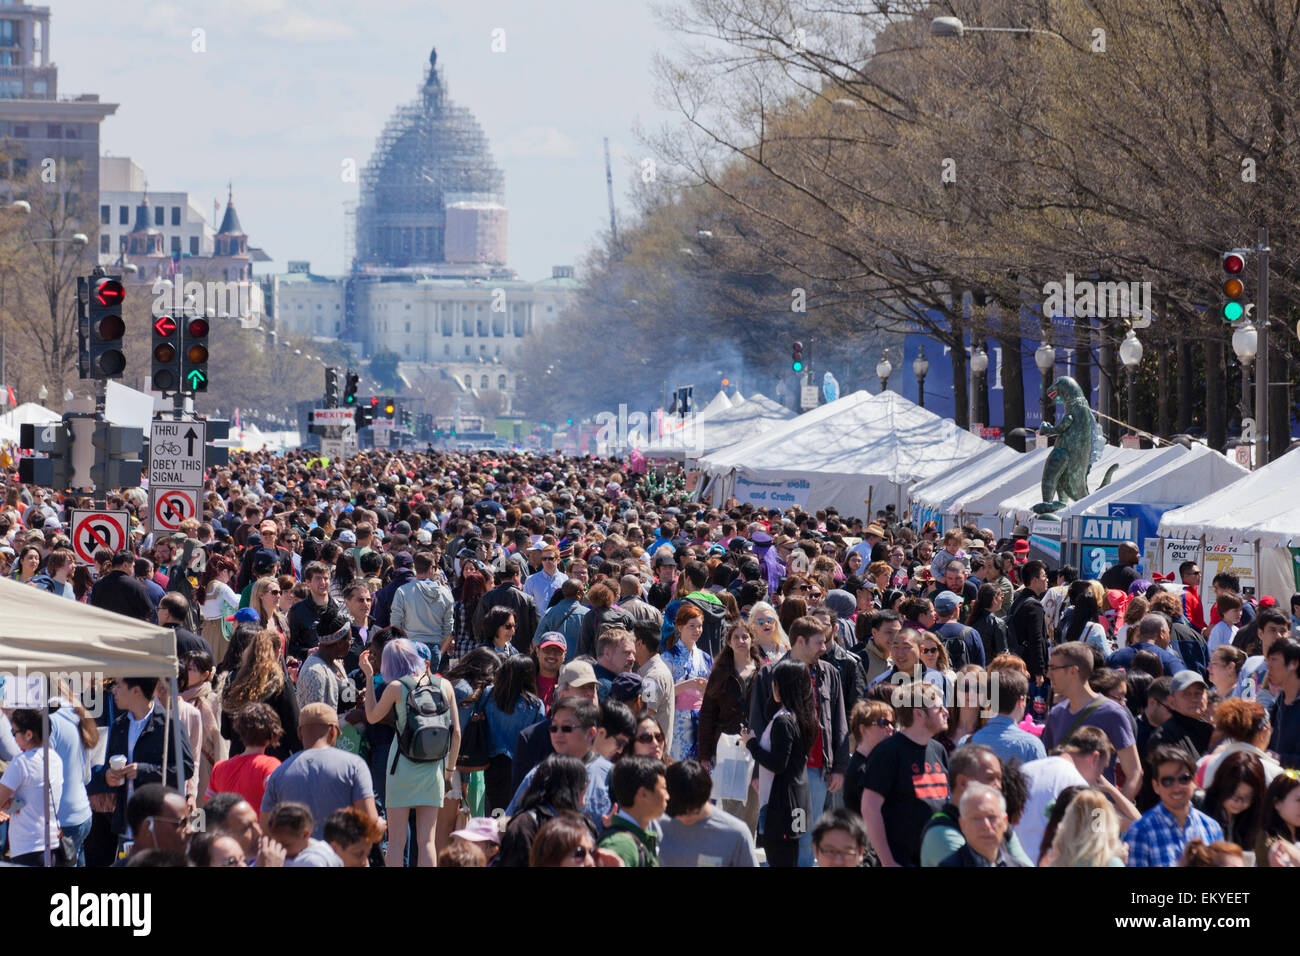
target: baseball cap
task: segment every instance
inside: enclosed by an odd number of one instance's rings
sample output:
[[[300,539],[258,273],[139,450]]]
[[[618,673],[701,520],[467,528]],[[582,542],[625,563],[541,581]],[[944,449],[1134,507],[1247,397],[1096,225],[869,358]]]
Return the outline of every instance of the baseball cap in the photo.
[[[557,681],[557,687],[578,687],[596,684],[597,680],[592,665],[586,661],[574,660],[565,665],[560,671]]]
[[[1205,680],[1194,670],[1187,669],[1177,672],[1172,679],[1171,686],[1171,691],[1177,693],[1199,684],[1204,687],[1208,686]]]
[[[413,567],[413,557],[407,552],[401,551],[394,554],[394,567],[399,568],[409,568]]]
[[[468,820],[464,828],[452,832],[451,837],[457,837],[472,842],[487,842],[498,843],[500,839],[500,829],[497,819],[488,817],[479,817]]]
[[[227,621],[231,621],[237,624],[246,622],[253,623],[260,623],[260,617],[257,611],[251,607],[240,608],[234,615],[232,615],[226,618]]]
[[[964,598],[952,592],[946,590],[941,592],[935,597],[933,602],[936,610],[945,613],[951,612],[964,603]]]
[[[343,544],[354,545],[356,544],[356,535],[351,529],[342,529],[338,535],[338,541]]]
[[[609,694],[610,698],[623,703],[634,701],[641,693],[643,682],[641,676],[633,672],[625,672],[618,675],[612,680]]]
[[[323,702],[316,702],[308,704],[301,708],[298,719],[299,726],[338,726],[338,715],[336,709]]]
[[[567,641],[565,637],[562,633],[554,631],[542,633],[534,642],[534,646],[539,649],[549,646],[557,646],[563,649],[567,652]]]

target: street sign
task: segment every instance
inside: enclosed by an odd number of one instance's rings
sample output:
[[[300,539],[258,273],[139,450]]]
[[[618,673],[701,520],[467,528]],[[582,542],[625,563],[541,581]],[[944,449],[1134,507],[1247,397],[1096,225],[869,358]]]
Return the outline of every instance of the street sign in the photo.
[[[342,439],[322,439],[321,444],[321,456],[332,461],[346,458],[345,445]]]
[[[153,421],[151,429],[149,475],[150,487],[201,489],[203,485],[205,453],[206,421]]]
[[[991,440],[1002,440],[1002,429],[998,426],[980,426],[979,435],[982,439]]]
[[[1254,449],[1253,445],[1241,445],[1234,448],[1234,455],[1236,463],[1248,469],[1253,468],[1253,453]]]
[[[1135,435],[1126,435],[1121,437],[1121,447],[1127,449],[1140,449],[1140,437]]]
[[[128,542],[129,516],[127,511],[100,511],[72,510],[70,526],[72,530],[71,541],[73,551],[78,561],[83,564],[94,564],[94,551],[102,547],[116,552],[126,547]]]
[[[313,409],[312,425],[320,426],[340,426],[348,424],[354,424],[356,415],[354,406],[339,408],[321,408]]]
[[[817,407],[819,403],[818,389],[816,385],[803,385],[801,388],[801,407],[806,410]]]
[[[184,520],[198,516],[200,506],[199,501],[199,492],[194,489],[183,489],[159,487],[151,484],[150,489],[151,513],[151,527],[154,533],[177,531]]]

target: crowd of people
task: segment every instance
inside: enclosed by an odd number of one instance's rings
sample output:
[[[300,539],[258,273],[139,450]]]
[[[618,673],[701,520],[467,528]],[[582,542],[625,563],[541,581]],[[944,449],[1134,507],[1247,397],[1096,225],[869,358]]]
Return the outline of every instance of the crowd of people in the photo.
[[[49,712],[0,699],[0,835],[12,864],[82,866],[1300,866],[1300,595],[1254,600],[1229,573],[1214,578],[1214,603],[1202,606],[1199,567],[1184,563],[1177,582],[1143,574],[1136,544],[1097,580],[1029,558],[1028,530],[916,527],[891,508],[866,516],[700,503],[684,492],[660,492],[621,461],[508,454],[376,452],[334,463],[304,453],[240,455],[208,476],[201,515],[154,535],[133,519],[128,547],[79,564],[66,537],[68,500],[12,482],[0,514],[0,569],[18,583],[174,630],[178,681],[126,676],[94,687],[56,687]],[[132,488],[107,503],[144,517],[148,496]]]

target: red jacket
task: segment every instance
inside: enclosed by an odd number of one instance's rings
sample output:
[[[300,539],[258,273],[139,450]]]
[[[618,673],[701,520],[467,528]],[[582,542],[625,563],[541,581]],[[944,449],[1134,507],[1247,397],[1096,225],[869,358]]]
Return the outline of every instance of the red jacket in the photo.
[[[1189,623],[1199,631],[1203,631],[1207,625],[1204,619],[1201,601],[1196,587],[1184,585],[1183,601],[1184,613]]]

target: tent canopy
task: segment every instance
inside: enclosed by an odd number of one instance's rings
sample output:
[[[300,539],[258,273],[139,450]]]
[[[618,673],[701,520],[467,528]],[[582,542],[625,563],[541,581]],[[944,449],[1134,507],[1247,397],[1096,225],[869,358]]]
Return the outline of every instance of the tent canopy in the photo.
[[[646,450],[646,455],[695,458],[754,437],[775,425],[795,417],[793,412],[757,392],[752,398],[740,404],[705,417],[700,415],[680,429],[666,434],[651,444]]]
[[[1143,473],[1179,458],[1186,450],[1181,445],[1154,449],[1129,449],[1108,445],[1089,472],[1087,485],[1095,493],[1101,484],[1111,464],[1119,465],[1111,484],[1125,480],[1136,471]],[[1035,517],[1032,506],[1041,502],[1041,466],[1035,470],[1033,484],[1010,495],[998,503],[997,511],[1002,517],[1025,523]],[[1069,512],[1058,512],[1059,515]]]
[[[1149,467],[1134,469],[1122,477],[1117,476],[1110,484],[1070,506],[1065,513],[1095,515],[1107,515],[1110,503],[1128,503],[1170,507],[1197,501],[1247,475],[1248,471],[1217,452],[1198,444],[1188,448],[1178,445],[1158,451],[1167,453]]]
[[[1004,444],[987,442],[988,447],[967,461],[958,464],[933,477],[914,484],[909,493],[912,502],[925,508],[947,514],[958,514],[949,507],[958,502],[963,493],[985,487],[999,476],[1018,465],[1025,456]]]
[[[889,390],[876,396],[862,390],[821,406],[750,439],[702,458],[699,465],[707,473],[755,482],[805,481],[803,506],[836,508],[844,515],[863,514],[863,505],[871,501],[873,510],[891,503],[902,509],[908,484],[937,473],[988,449],[986,442]]]
[[[14,408],[0,416],[0,442],[15,443],[19,441],[21,424],[37,424],[42,425],[62,421],[60,415],[36,403],[28,402]]]
[[[108,677],[176,677],[178,666],[174,631],[78,602],[8,579],[0,579],[0,673],[15,674],[21,666],[30,672],[91,672]]]
[[[1219,490],[1183,507],[1165,512],[1159,527],[1159,534],[1166,537],[1205,537],[1224,542],[1256,542],[1265,547],[1285,547],[1300,546],[1300,496],[1296,492],[1296,470],[1300,462],[1300,452],[1292,451]]]

